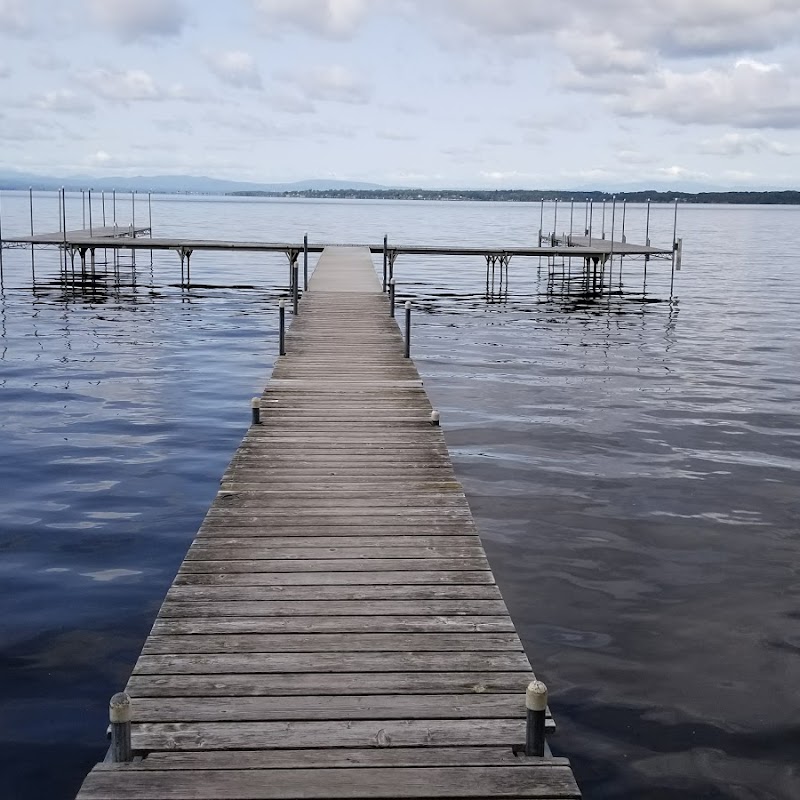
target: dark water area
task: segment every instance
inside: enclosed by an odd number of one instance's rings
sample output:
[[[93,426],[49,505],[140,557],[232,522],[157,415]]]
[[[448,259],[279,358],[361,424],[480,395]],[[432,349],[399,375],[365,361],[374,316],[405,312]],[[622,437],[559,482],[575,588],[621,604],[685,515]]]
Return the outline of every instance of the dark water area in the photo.
[[[794,245],[800,208],[691,206],[679,211],[686,255],[670,302],[668,264],[651,264],[643,295],[641,265],[623,265],[624,294],[592,300],[547,290],[547,268],[533,260],[511,260],[507,296],[485,298],[485,264],[479,259],[401,257],[396,264],[399,295],[415,300],[413,354],[435,405],[501,589],[539,677],[547,682],[559,731],[552,749],[570,757],[586,798],[800,798],[800,633],[798,499],[800,464],[799,270]],[[276,304],[288,273],[283,256],[194,255],[192,291],[181,291],[177,255],[139,253],[135,272],[127,256],[99,290],[77,292],[58,282],[57,254],[36,251],[36,289],[31,288],[29,250],[5,250],[0,315],[0,576],[0,798],[72,798],[84,775],[103,754],[107,698],[123,687],[158,608],[248,423],[248,399],[263,388],[276,353]],[[523,204],[262,201],[157,197],[152,200],[155,234],[298,241],[305,230],[316,241],[380,241],[464,244],[531,244],[539,227],[539,207]],[[3,193],[3,234],[26,231],[27,196]],[[37,231],[58,228],[55,198],[36,197]],[[671,209],[653,209],[653,243],[671,242]],[[628,208],[628,239],[642,240],[643,208]],[[80,221],[80,200],[72,197],[67,212]]]

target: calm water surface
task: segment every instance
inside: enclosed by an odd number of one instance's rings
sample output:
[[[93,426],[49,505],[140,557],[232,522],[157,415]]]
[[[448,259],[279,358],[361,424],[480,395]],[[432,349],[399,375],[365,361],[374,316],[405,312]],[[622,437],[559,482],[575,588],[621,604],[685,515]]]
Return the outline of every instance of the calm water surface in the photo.
[[[547,292],[547,271],[535,260],[511,262],[508,296],[487,302],[482,260],[400,258],[395,266],[400,293],[416,298],[414,354],[443,426],[499,582],[537,673],[548,683],[559,728],[553,749],[571,758],[586,798],[799,798],[800,636],[798,493],[800,470],[800,344],[800,269],[794,242],[800,219],[797,207],[682,207],[679,224],[687,249],[670,303],[668,265],[650,265],[645,303],[640,268],[625,264],[622,281],[629,294],[590,302]],[[275,308],[287,278],[285,257],[194,254],[191,273],[198,287],[182,293],[177,255],[140,253],[135,273],[125,256],[116,283],[79,293],[59,283],[56,254],[37,251],[33,291],[29,250],[5,250],[0,313],[0,551],[0,798],[70,798],[103,751],[107,699],[124,684],[165,593],[249,420],[248,398],[265,386],[276,351]],[[156,234],[299,241],[306,229],[316,241],[379,241],[385,231],[397,242],[530,245],[539,226],[539,206],[510,204],[270,201],[155,197],[152,215]],[[2,194],[3,233],[25,233],[29,224],[26,195]],[[36,231],[58,228],[56,201],[37,196]],[[671,209],[655,208],[652,221],[654,243],[671,242]],[[643,210],[630,208],[627,221],[629,239],[642,239]],[[80,200],[68,202],[69,227],[81,226]],[[130,220],[129,200],[117,209],[122,225]],[[148,216],[145,202],[136,207],[137,223]]]

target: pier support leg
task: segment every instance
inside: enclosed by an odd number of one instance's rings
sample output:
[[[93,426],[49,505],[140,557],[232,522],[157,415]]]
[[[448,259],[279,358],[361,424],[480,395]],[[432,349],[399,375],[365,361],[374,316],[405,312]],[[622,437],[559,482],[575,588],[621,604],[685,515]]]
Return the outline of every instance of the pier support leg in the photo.
[[[109,705],[109,711],[111,742],[110,753],[112,763],[126,763],[132,761],[131,727],[131,702],[129,697],[126,693],[122,692],[112,696]]]
[[[303,251],[304,257],[303,261],[304,267],[304,291],[308,290],[308,233],[304,234],[303,246]]]
[[[532,681],[528,686],[526,692],[526,730],[525,755],[543,757],[545,753],[545,723],[547,703],[547,687],[541,681]]]
[[[411,330],[411,302],[406,300],[405,307],[405,335],[404,358],[410,358]]]
[[[285,300],[281,299],[279,302],[279,355],[283,356],[286,354],[285,347]]]
[[[383,240],[383,269],[382,290],[385,294],[387,290],[388,274],[388,235],[385,233]]]
[[[393,277],[389,281],[389,313],[393,318],[395,314],[395,281]]]

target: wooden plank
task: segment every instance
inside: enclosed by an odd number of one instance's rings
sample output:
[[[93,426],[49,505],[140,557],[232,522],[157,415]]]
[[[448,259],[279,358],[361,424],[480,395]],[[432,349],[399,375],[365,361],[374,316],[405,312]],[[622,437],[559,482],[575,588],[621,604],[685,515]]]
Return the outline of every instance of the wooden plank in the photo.
[[[298,548],[380,548],[389,550],[398,547],[439,547],[443,545],[459,547],[480,547],[480,539],[476,534],[439,536],[432,536],[422,532],[418,534],[401,534],[391,531],[384,531],[382,535],[339,535],[285,536],[282,531],[271,534],[267,542],[260,541],[263,537],[253,536],[251,532],[245,531],[237,534],[211,536],[203,532],[197,535],[194,546],[250,546],[266,544],[270,547],[283,549]]]
[[[545,758],[529,759],[507,747],[403,748],[398,747],[363,749],[322,748],[285,751],[258,750],[197,752],[193,751],[153,752],[133,769],[178,770],[224,769],[264,769],[393,767],[412,766],[421,767],[440,766],[524,766],[532,761],[537,766],[569,766],[569,760],[565,758]]]
[[[350,616],[252,617],[240,616],[218,617],[180,617],[174,618],[159,616],[153,625],[153,635],[178,635],[268,633],[428,633],[514,632],[514,627],[509,617],[504,614],[493,616],[476,616],[472,615],[454,616],[441,615],[431,616]]]
[[[438,569],[450,571],[460,570],[464,571],[489,570],[489,565],[485,558],[435,559],[373,559],[327,559],[295,561],[291,560],[209,560],[203,561],[191,560],[185,561],[181,567],[181,573],[246,572],[250,573],[261,572],[343,572],[365,571],[370,572],[408,570],[434,570]]]
[[[318,721],[298,720],[269,722],[149,723],[135,724],[133,732],[133,747],[140,750],[172,750],[179,749],[212,750],[242,749],[257,741],[260,748],[285,749],[313,747],[324,741],[334,741],[341,747],[360,747],[479,746],[491,742],[512,747],[525,741],[525,721],[523,717],[517,720],[498,719],[443,720],[423,719],[406,719],[334,720]]]
[[[435,585],[416,584],[387,586],[377,585],[355,586],[344,585],[313,586],[264,586],[260,587],[234,586],[230,587],[177,585],[172,587],[167,596],[169,600],[184,602],[231,602],[289,600],[293,601],[330,600],[338,601],[399,599],[403,600],[460,599],[476,600],[481,599],[501,600],[500,592],[495,585]]]
[[[481,671],[396,672],[306,673],[233,673],[156,675],[135,673],[129,678],[127,689],[135,699],[146,697],[205,697],[306,696],[315,695],[323,684],[326,695],[382,695],[400,692],[419,694],[513,693],[523,691],[529,682],[535,678],[527,666],[525,669],[493,672]]]
[[[268,539],[255,543],[245,540],[228,543],[221,543],[197,541],[191,546],[186,556],[187,561],[254,560],[325,560],[329,559],[346,560],[400,560],[417,559],[421,560],[479,558],[483,557],[483,548],[477,540],[472,546],[430,546],[414,547],[402,546],[392,547],[386,546],[378,548],[374,547],[274,547]]]
[[[276,653],[387,652],[503,651],[510,650],[521,652],[523,648],[516,633],[394,633],[326,634],[322,633],[304,634],[252,634],[213,634],[173,635],[151,634],[141,652],[146,655],[165,654]]]
[[[300,573],[179,573],[173,583],[174,586],[188,585],[223,586],[359,586],[378,585],[382,586],[397,585],[407,586],[416,585],[440,585],[444,584],[457,585],[495,585],[494,577],[490,571],[445,571],[414,570],[409,571],[362,572]]]
[[[257,722],[303,720],[308,721],[360,719],[506,719],[519,720],[525,717],[525,692],[513,694],[498,693],[494,694],[362,695],[311,695],[300,697],[209,697],[200,702],[195,698],[133,698],[132,705],[135,723],[202,722]],[[319,689],[324,690],[324,681]]]
[[[255,653],[248,657],[233,653],[209,654],[141,655],[134,669],[136,675],[241,673],[362,672],[411,672],[474,671],[527,671],[530,666],[524,653],[511,651],[473,652],[460,651],[443,653],[418,652],[306,653],[301,659],[291,653]]]
[[[347,616],[351,615],[366,616],[407,615],[412,616],[437,615],[501,615],[507,612],[503,600],[408,600],[296,601],[288,600],[224,602],[181,602],[171,599],[166,601],[160,613],[161,617],[230,616]]]

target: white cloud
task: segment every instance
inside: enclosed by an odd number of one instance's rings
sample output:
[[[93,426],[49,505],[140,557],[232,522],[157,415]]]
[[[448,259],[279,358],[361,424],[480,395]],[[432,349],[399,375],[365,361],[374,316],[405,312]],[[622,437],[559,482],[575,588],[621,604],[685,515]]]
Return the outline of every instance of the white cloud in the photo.
[[[97,24],[111,31],[124,41],[132,41],[140,38],[176,36],[180,34],[186,22],[187,16],[186,8],[180,0],[86,0],[90,15]]]
[[[701,142],[700,151],[707,154],[730,156],[741,156],[751,153],[761,154],[765,153],[785,156],[795,154],[797,151],[782,143],[769,138],[760,132],[751,131],[746,133],[734,132],[727,133],[715,139],[707,139]]]
[[[85,98],[68,89],[57,89],[59,90],[48,91],[36,99],[35,104],[38,108],[47,111],[75,114],[85,114],[94,110],[93,104]]]
[[[0,33],[21,36],[26,36],[30,34],[32,29],[31,23],[27,13],[28,6],[25,0],[0,0]]]
[[[269,32],[287,28],[296,28],[308,33],[334,39],[348,38],[352,37],[366,17],[370,6],[369,0],[254,0],[254,6],[263,21],[265,28]]]
[[[761,63],[750,59],[741,59],[731,67],[711,67],[695,72],[679,72],[663,68],[650,77],[619,88],[614,107],[619,114],[631,116],[655,116],[686,123],[727,124],[741,127],[800,128],[800,76],[791,74],[778,65]]]
[[[300,89],[306,98],[315,101],[330,101],[353,104],[364,104],[368,102],[371,94],[369,86],[348,68],[340,65],[331,65],[288,76],[287,79]]]
[[[205,59],[211,71],[223,82],[237,88],[243,88],[260,89],[262,85],[261,77],[254,58],[249,53],[242,51],[219,51],[217,52],[206,52]]]
[[[106,68],[98,68],[82,74],[79,76],[87,86],[99,96],[111,102],[126,103],[133,101],[155,101],[164,99],[166,95],[165,91],[157,85],[152,76],[144,70],[135,69],[125,70],[114,70]]]

